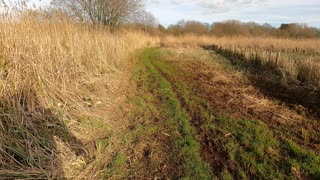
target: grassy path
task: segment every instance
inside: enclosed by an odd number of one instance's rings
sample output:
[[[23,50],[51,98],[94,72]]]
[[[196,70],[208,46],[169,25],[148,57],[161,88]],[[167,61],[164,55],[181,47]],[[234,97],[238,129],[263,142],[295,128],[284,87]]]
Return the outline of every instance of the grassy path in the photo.
[[[266,179],[320,178],[320,157],[318,153],[302,146],[295,142],[296,137],[291,138],[280,134],[277,128],[268,125],[266,120],[262,119],[268,116],[244,116],[248,113],[234,113],[233,108],[225,107],[214,101],[221,101],[226,95],[223,89],[226,84],[221,83],[213,84],[207,81],[220,74],[205,74],[201,69],[218,62],[206,62],[203,67],[200,62],[192,61],[175,60],[171,58],[172,54],[168,57],[166,50],[152,48],[143,50],[138,53],[136,66],[133,78],[134,90],[130,99],[131,108],[129,116],[131,120],[129,131],[123,135],[122,141],[127,148],[115,157],[114,163],[110,165],[106,171],[107,177],[158,178],[170,178],[177,179],[181,178],[192,179],[245,179],[249,178]],[[232,73],[221,69],[214,69],[221,72],[224,77],[231,78],[225,73]],[[285,128],[286,124],[278,124],[279,129]],[[231,102],[224,102],[228,106],[232,104]],[[237,107],[243,112],[248,110]],[[212,99],[208,96],[217,97]]]
[[[196,179],[210,179],[209,169],[206,163],[203,162],[200,157],[200,145],[194,137],[195,135],[195,130],[190,123],[190,116],[185,112],[180,103],[175,92],[173,90],[172,84],[165,78],[152,62],[159,60],[159,51],[156,49],[146,49],[139,58],[141,62],[138,65],[137,70],[144,75],[136,78],[140,90],[144,97],[139,95],[135,101],[137,106],[143,107],[142,111],[144,111],[144,107],[150,107],[154,106],[157,110],[159,115],[157,118],[160,118],[162,125],[158,126],[159,133],[163,133],[167,134],[168,138],[167,142],[165,142],[170,148],[170,154],[168,158],[169,163],[175,162],[173,165],[172,171],[168,173],[178,177],[182,177]],[[147,96],[152,95],[155,101],[148,102],[148,97]],[[146,97],[147,101],[143,98]]]
[[[133,79],[136,85],[134,94],[130,100],[134,108],[130,115],[131,119],[130,132],[124,135],[125,143],[129,145],[126,156],[130,158],[125,160],[128,164],[128,172],[119,175],[124,177],[145,178],[155,177],[160,178],[168,178],[207,179],[211,179],[211,174],[208,164],[203,161],[200,156],[200,144],[195,138],[195,129],[190,123],[191,118],[182,107],[171,84],[151,62],[159,59],[158,49],[147,49],[139,53],[138,60],[134,74]],[[118,167],[112,167],[109,169],[114,170]],[[110,172],[112,175],[114,172]]]

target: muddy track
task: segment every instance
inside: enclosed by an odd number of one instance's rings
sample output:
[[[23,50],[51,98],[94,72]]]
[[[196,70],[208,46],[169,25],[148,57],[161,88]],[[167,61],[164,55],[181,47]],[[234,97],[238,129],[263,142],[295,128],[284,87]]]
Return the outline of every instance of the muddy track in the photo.
[[[129,170],[130,177],[136,178],[147,177],[165,179],[169,178],[178,179],[182,178],[201,179],[210,179],[211,175],[210,170],[207,164],[203,162],[200,156],[200,143],[194,137],[195,130],[190,123],[188,114],[182,109],[181,105],[172,89],[171,84],[160,73],[150,61],[158,58],[158,51],[153,48],[143,50],[138,57],[139,61],[137,62],[136,71],[134,77],[136,90],[131,101],[134,107],[130,131],[127,135],[132,142],[130,144],[132,152],[126,153],[130,157],[129,164]]]
[[[221,142],[217,141],[214,137],[215,135],[213,131],[206,131],[200,127],[207,121],[200,113],[208,107],[204,107],[200,104],[197,106],[190,107],[185,101],[186,101],[181,95],[176,84],[176,80],[171,76],[169,76],[160,68],[153,64],[152,64],[168,82],[172,85],[173,89],[172,89],[180,103],[182,107],[188,114],[191,118],[191,124],[196,127],[197,133],[197,138],[201,145],[201,155],[202,159],[210,165],[214,175],[217,176],[226,168],[235,168],[235,165],[228,159],[228,155],[220,146]],[[211,116],[214,117],[214,115]]]

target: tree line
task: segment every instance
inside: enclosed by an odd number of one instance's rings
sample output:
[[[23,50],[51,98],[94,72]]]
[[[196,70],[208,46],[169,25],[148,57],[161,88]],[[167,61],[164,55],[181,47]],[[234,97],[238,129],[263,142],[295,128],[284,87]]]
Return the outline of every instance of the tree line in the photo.
[[[315,38],[320,37],[320,30],[316,28],[310,27],[304,24],[292,23],[287,24],[283,24],[278,28],[274,27],[269,24],[260,24],[252,22],[247,23],[236,20],[231,20],[209,24],[196,21],[185,21],[183,20],[173,25],[168,26],[168,28],[164,28],[163,26],[159,25],[158,29],[164,33],[167,33],[175,35],[193,34],[200,35],[230,36],[273,36],[278,37],[301,38]]]
[[[295,38],[315,38],[320,37],[320,30],[303,24],[292,23],[288,24],[283,24],[278,28],[274,27],[269,24],[259,24],[252,22],[246,23],[235,20],[231,20],[209,24],[196,21],[186,21],[182,20],[175,24],[167,27],[167,28],[159,24],[156,18],[151,13],[146,11],[143,0],[52,0],[49,6],[45,8],[29,8],[30,3],[36,1],[41,2],[41,0],[0,0],[0,12],[7,14],[11,14],[8,12],[13,12],[13,14],[25,14],[37,16],[38,19],[49,19],[57,21],[63,17],[64,18],[74,22],[83,23],[89,23],[108,27],[111,31],[115,31],[120,28],[135,29],[142,30],[155,35],[164,34],[170,34],[178,36],[188,34],[204,35],[227,36],[269,36]]]

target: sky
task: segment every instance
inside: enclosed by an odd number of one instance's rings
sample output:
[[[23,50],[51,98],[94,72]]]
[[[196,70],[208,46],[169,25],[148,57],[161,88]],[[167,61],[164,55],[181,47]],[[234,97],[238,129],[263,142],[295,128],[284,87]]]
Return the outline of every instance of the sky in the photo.
[[[320,0],[144,0],[147,11],[151,12],[158,20],[161,25],[168,26],[174,24],[181,20],[195,20],[210,24],[214,22],[219,22],[227,20],[239,20],[245,22],[268,23],[276,27],[280,26],[283,23],[304,23],[314,27],[320,28]],[[32,2],[37,2],[37,4],[41,1],[43,5],[47,3],[51,0],[29,0]],[[4,0],[7,1],[16,1],[14,0]]]
[[[176,23],[180,20],[195,20],[208,23],[218,22],[233,19],[239,20],[245,22],[268,23],[274,26],[280,26],[281,23],[305,23],[311,26],[320,28],[320,0],[146,0],[146,5],[147,11],[152,12],[159,22],[165,26]]]

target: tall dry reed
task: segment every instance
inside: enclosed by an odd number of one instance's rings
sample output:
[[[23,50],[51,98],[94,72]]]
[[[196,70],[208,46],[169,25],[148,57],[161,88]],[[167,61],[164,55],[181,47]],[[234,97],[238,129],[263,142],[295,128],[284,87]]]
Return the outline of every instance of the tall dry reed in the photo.
[[[107,133],[105,129],[98,131],[102,126],[104,115],[98,117],[103,119],[99,123],[92,121],[87,124],[99,124],[91,128],[85,128],[81,121],[94,119],[93,114],[87,107],[95,104],[94,100],[106,102],[110,96],[109,92],[128,66],[128,58],[133,51],[153,43],[157,40],[141,32],[124,32],[116,34],[111,34],[104,28],[81,24],[65,23],[40,22],[30,19],[25,19],[20,21],[0,23],[0,168],[0,178],[9,177],[23,178],[48,177],[62,176],[61,161],[58,157],[57,138],[68,144],[75,144],[92,140],[99,137],[91,131]],[[72,129],[77,133],[77,137],[72,133]],[[79,147],[77,151],[84,147]]]

